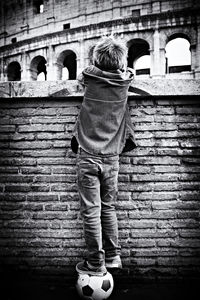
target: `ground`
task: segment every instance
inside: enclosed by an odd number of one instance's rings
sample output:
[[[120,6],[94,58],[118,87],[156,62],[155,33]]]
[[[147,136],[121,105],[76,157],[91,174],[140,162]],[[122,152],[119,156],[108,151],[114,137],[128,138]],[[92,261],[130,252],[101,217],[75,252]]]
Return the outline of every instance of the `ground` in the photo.
[[[154,283],[150,282],[142,283],[136,283],[131,283],[116,284],[112,294],[109,299],[113,300],[171,300],[186,299],[191,300],[199,298],[200,290],[200,286],[197,282],[193,283],[189,282],[169,283],[170,282]],[[16,279],[16,283],[11,282],[10,285],[6,284],[2,284],[1,295],[5,295],[0,299],[7,300],[16,300],[14,299],[26,300],[76,300],[80,299],[76,291],[74,283],[59,284],[54,285],[53,283],[49,284],[46,282],[41,283],[32,281],[31,283],[30,281],[18,282]]]

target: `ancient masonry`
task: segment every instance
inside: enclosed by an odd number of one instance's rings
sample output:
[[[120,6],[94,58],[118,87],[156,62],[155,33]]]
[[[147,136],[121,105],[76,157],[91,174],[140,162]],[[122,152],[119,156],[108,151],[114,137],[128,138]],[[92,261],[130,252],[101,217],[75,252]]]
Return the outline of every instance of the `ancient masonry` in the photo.
[[[8,271],[8,284],[13,275],[16,281],[16,272],[22,271],[26,274],[39,275],[65,281],[67,276],[73,279],[75,275],[74,266],[81,259],[85,252],[85,243],[83,237],[83,223],[80,215],[79,202],[76,180],[76,157],[70,149],[70,142],[74,125],[82,100],[82,96],[61,97],[62,91],[77,92],[77,83],[73,81],[36,82],[9,82],[1,83],[0,90],[4,96],[0,102],[0,273],[4,276]],[[147,279],[160,280],[167,279],[200,278],[200,231],[199,227],[200,189],[200,125],[200,105],[198,97],[200,86],[197,80],[166,80],[163,86],[163,79],[149,79],[138,83],[137,87],[142,87],[154,96],[147,97],[133,96],[129,98],[129,105],[135,129],[137,148],[120,158],[119,192],[116,206],[119,224],[119,231],[123,265],[130,272],[124,274],[125,278],[141,280]]]
[[[135,60],[145,54],[150,55],[151,60],[150,77],[163,77],[170,78],[174,74],[167,74],[166,67],[165,47],[169,41],[177,37],[181,37],[189,40],[191,55],[191,65],[187,72],[179,75],[185,78],[199,78],[200,66],[200,2],[196,0],[172,0],[168,1],[144,0],[111,0],[76,0],[72,1],[52,0],[2,0],[0,5],[0,81],[8,81],[19,80],[24,81],[36,80],[39,73],[43,71],[46,80],[62,80],[62,69],[64,65],[69,71],[68,79],[76,79],[77,74],[90,62],[92,48],[101,35],[114,33],[124,38],[129,48],[129,66],[133,66]]]

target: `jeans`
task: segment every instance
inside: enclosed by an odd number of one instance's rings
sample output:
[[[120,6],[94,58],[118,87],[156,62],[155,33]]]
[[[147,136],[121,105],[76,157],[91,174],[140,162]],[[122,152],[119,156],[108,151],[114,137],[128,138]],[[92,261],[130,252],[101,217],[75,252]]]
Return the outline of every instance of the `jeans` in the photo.
[[[120,254],[120,247],[118,243],[118,226],[115,205],[118,189],[119,156],[117,155],[109,157],[105,157],[95,156],[86,152],[80,148],[79,149],[77,157],[77,168],[78,186],[81,208],[81,213],[83,220],[84,234],[86,245],[88,252],[88,261],[94,266],[103,266],[105,257],[112,257]]]

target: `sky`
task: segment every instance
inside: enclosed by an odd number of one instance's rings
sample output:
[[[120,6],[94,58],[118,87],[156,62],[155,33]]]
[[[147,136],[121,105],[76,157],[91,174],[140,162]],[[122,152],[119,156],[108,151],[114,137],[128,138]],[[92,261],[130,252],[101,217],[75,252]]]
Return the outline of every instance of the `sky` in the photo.
[[[172,40],[167,44],[166,49],[166,56],[168,59],[168,66],[172,66],[189,65],[191,64],[191,60],[190,43],[185,39],[181,38],[177,38],[173,40]],[[150,55],[146,55],[140,58],[139,58],[136,64],[136,69],[141,69],[150,68]]]

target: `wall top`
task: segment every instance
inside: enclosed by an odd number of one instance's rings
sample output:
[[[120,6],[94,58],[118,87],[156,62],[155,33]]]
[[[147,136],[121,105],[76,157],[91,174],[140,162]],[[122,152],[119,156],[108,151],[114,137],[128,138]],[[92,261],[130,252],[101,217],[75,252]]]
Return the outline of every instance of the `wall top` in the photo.
[[[11,82],[0,82],[0,97],[3,98],[28,97],[55,97],[74,96],[83,95],[83,91],[81,87],[76,80],[72,80],[68,81],[48,81],[40,82],[36,81],[28,82]],[[133,89],[131,93],[133,95],[143,95],[147,94],[154,95],[200,95],[200,80],[192,79],[141,79],[137,80],[134,80],[132,84]]]

